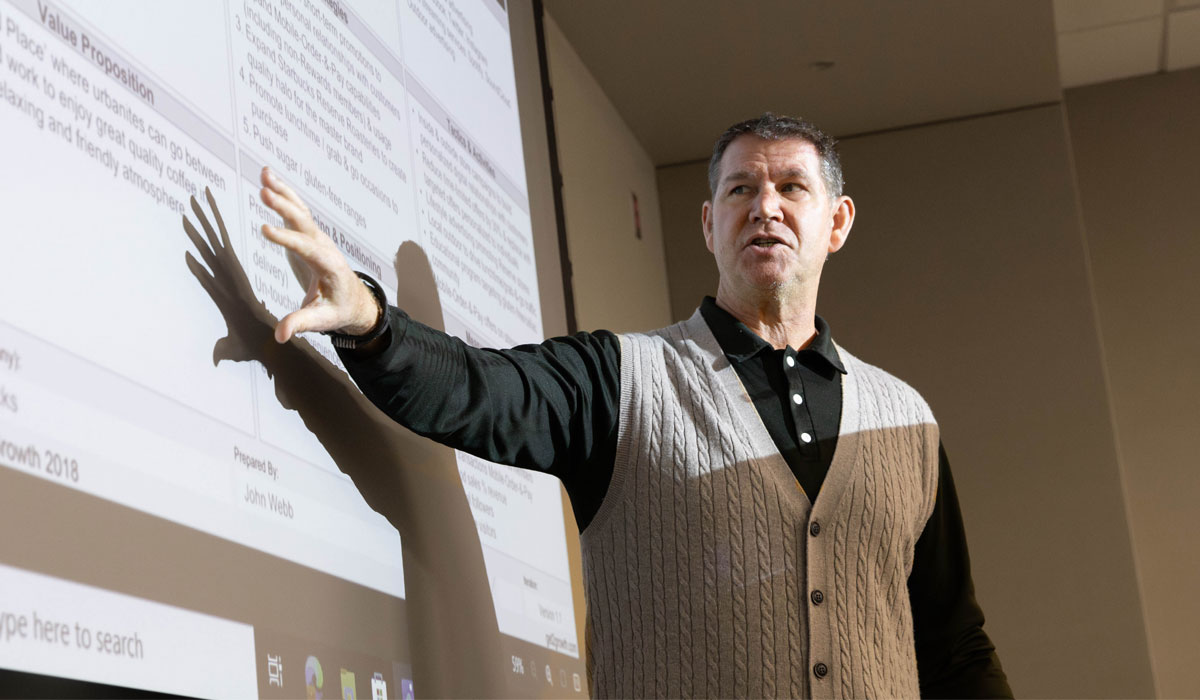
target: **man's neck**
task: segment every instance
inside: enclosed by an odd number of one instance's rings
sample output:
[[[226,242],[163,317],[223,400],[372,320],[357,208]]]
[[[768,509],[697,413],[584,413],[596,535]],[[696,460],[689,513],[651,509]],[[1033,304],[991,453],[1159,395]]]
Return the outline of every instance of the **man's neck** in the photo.
[[[738,299],[719,288],[716,298],[717,305],[732,315],[753,332],[777,349],[789,346],[797,350],[805,348],[816,337],[815,318],[815,298],[801,299],[766,298],[753,301]]]

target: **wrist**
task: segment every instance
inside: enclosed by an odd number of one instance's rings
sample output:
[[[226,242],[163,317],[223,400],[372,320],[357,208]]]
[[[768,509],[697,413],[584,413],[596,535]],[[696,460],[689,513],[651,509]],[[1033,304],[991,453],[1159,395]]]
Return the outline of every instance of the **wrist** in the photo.
[[[335,331],[338,335],[363,336],[370,334],[382,320],[385,310],[385,305],[376,294],[374,287],[378,284],[372,279],[368,280],[364,274],[357,273],[363,285],[356,291],[355,311],[353,320]]]
[[[374,279],[362,272],[355,272],[365,286],[359,295],[360,320],[333,332],[327,332],[335,347],[342,349],[355,349],[379,338],[387,332],[388,322],[386,295],[381,285]]]

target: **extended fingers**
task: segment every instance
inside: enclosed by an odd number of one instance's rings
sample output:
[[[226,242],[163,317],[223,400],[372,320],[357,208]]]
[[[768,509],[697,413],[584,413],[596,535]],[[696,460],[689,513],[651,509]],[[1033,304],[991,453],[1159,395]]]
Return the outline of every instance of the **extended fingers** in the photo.
[[[222,247],[211,224],[208,219],[195,196],[190,196],[190,204],[193,211],[197,217],[209,240],[214,253],[220,251]]]
[[[198,232],[186,215],[182,215],[183,227],[187,235],[210,269],[217,270],[217,263],[215,255],[209,245],[203,241]],[[194,260],[189,252],[188,254],[189,260]]]
[[[205,191],[206,197],[217,223],[220,232],[223,245],[226,249],[231,249],[231,245],[228,233],[221,214],[209,187],[205,186]]]
[[[319,248],[312,239],[312,238],[298,231],[290,229],[276,227],[268,224],[263,224],[261,229],[264,236],[270,241],[280,245],[299,256],[311,266]]]
[[[316,233],[318,230],[308,208],[302,202],[298,203],[270,189],[264,188],[261,192],[262,201],[283,218],[285,223],[291,228],[311,234]]]
[[[220,297],[215,280],[209,272],[190,252],[185,252],[186,262],[189,269],[213,301],[219,304]]]
[[[272,171],[268,167],[264,167],[261,173],[261,181],[263,186],[294,202],[299,205],[303,206],[302,199],[287,184]]]
[[[264,186],[263,195],[264,202],[276,209],[282,216],[286,216],[277,206],[284,206],[289,208],[298,222],[311,219],[311,213],[308,207],[299,195],[272,171],[264,166],[261,179]]]
[[[314,237],[298,231],[263,224],[262,229],[263,235],[270,241],[278,244],[285,248],[289,263],[298,281],[306,288],[312,285],[314,278],[323,278],[341,273],[343,268],[351,274],[339,251],[326,236]]]

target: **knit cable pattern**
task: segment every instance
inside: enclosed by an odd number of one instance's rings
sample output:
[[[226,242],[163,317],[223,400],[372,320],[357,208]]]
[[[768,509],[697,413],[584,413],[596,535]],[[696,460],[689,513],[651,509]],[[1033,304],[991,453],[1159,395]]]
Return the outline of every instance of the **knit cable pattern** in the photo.
[[[821,698],[906,697],[918,694],[911,620],[905,585],[915,541],[931,511],[936,480],[936,425],[920,397],[909,386],[845,353],[843,431],[818,502],[810,505],[775,447],[734,371],[698,315],[690,321],[651,335],[622,336],[621,418],[614,478],[600,510],[582,536],[591,647],[588,651],[593,697],[800,697],[808,693]],[[807,533],[810,514],[823,525],[818,537]],[[825,592],[824,603],[808,600],[816,587]],[[817,662],[828,666],[822,677],[813,672]]]

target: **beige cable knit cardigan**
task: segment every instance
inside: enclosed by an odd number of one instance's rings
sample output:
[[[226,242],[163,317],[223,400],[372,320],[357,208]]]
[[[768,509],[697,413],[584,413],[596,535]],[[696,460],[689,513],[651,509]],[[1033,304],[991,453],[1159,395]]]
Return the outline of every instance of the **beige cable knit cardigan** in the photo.
[[[810,503],[775,446],[735,372],[698,311],[689,320],[655,332],[621,336],[621,414],[614,475],[602,506],[581,537],[588,608],[588,663],[593,697],[713,697],[914,698],[919,696],[911,612],[906,585],[917,540],[934,507],[938,468],[938,428],[926,403],[909,385],[837,348],[845,366],[842,415],[835,455],[815,505]]]

